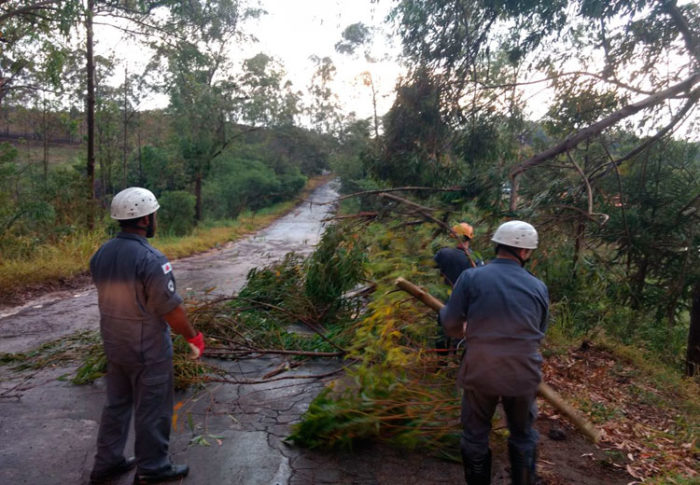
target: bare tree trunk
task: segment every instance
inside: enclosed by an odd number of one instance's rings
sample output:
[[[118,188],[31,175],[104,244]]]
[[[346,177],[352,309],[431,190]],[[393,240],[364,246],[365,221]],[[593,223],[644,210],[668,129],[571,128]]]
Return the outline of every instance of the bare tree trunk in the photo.
[[[631,305],[634,310],[636,310],[640,308],[642,300],[642,294],[644,290],[649,261],[648,256],[644,256],[639,263],[638,270],[632,280],[632,284]]]
[[[87,73],[87,99],[86,101],[87,129],[87,224],[89,229],[94,229],[94,206],[95,192],[94,188],[95,166],[95,75],[95,70],[93,54],[93,22],[94,0],[87,0],[86,24],[87,40],[86,53],[87,59],[86,67]]]
[[[141,118],[140,111],[137,111],[137,130],[138,156],[139,178],[139,185],[143,184],[143,176],[142,157],[141,134]]]
[[[372,78],[370,74],[370,85],[372,93],[373,112],[373,116],[375,136],[375,140],[379,140],[378,125],[377,107],[376,98],[376,94],[375,87]]]
[[[202,177],[201,173],[197,173],[195,180],[195,195],[196,199],[195,216],[196,221],[202,221],[202,204],[201,197],[202,181]]]
[[[128,72],[125,66],[124,89],[124,101],[123,107],[124,111],[123,116],[123,180],[123,188],[127,188],[127,136],[128,110],[127,112],[128,104],[127,94],[128,80]]]
[[[511,188],[510,197],[509,209],[512,213],[516,210],[518,201],[519,183],[519,176],[515,175],[511,177]]]
[[[42,127],[43,137],[43,166],[44,184],[46,185],[48,182],[48,160],[49,156],[48,139],[48,129],[47,110],[47,106],[46,99],[44,99],[43,106]]]
[[[688,337],[686,364],[686,375],[691,376],[700,374],[700,282],[696,282],[693,287],[692,294],[692,303],[690,315],[690,325]]]

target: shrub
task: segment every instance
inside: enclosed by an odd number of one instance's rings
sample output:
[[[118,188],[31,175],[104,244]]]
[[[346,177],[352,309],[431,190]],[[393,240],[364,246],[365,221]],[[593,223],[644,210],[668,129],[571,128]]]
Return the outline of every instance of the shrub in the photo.
[[[366,258],[362,245],[358,243],[357,236],[348,236],[342,227],[334,225],[327,228],[319,245],[309,260],[305,284],[305,293],[317,308],[322,309],[322,313],[331,315],[340,308],[343,302],[342,294],[356,285],[364,276],[364,265]]]
[[[161,231],[165,233],[180,236],[189,234],[193,230],[195,223],[195,196],[185,191],[173,191],[171,192],[164,192],[161,196],[159,202],[161,207],[158,213],[158,223]]]

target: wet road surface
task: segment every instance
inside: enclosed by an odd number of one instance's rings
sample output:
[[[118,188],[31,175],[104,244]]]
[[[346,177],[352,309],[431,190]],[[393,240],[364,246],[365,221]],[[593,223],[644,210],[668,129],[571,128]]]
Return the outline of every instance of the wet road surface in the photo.
[[[318,379],[292,379],[256,384],[210,384],[203,390],[176,394],[178,420],[171,437],[171,451],[175,463],[189,463],[191,475],[180,482],[193,485],[242,484],[400,484],[463,483],[461,465],[378,446],[365,447],[348,452],[311,451],[288,445],[284,441],[290,429],[330,378]],[[92,464],[99,418],[104,399],[104,383],[101,378],[92,385],[76,386],[58,379],[73,372],[76,366],[48,368],[20,373],[10,372],[7,366],[0,366],[0,484],[62,485],[87,483]],[[306,202],[256,235],[217,250],[173,262],[179,292],[197,294],[212,288],[212,294],[230,295],[240,289],[251,267],[265,265],[292,250],[308,254],[319,239],[323,229],[322,219],[329,215],[334,207]],[[0,353],[26,351],[46,341],[84,329],[98,329],[98,313],[94,288],[79,291],[54,293],[15,308],[0,310]],[[241,379],[259,379],[283,361],[277,357],[261,357],[252,359],[219,363]],[[314,361],[282,375],[320,375],[340,367],[340,361]],[[330,184],[318,188],[311,196],[312,203],[329,202],[337,197],[335,186]],[[131,484],[133,472],[115,480],[115,484]],[[126,451],[133,450],[133,430]]]
[[[267,265],[276,260],[281,260],[286,253],[294,251],[300,254],[309,254],[320,239],[324,225],[322,221],[334,211],[333,201],[337,198],[337,182],[331,182],[316,189],[307,200],[292,211],[257,233],[241,240],[198,255],[174,261],[173,266],[178,292],[183,296],[199,296],[208,291],[212,295],[230,295],[240,290],[250,269]],[[0,309],[0,352],[21,352],[31,349],[44,342],[85,329],[97,329],[99,325],[96,289],[90,286],[81,290],[55,292],[33,300],[19,307]]]

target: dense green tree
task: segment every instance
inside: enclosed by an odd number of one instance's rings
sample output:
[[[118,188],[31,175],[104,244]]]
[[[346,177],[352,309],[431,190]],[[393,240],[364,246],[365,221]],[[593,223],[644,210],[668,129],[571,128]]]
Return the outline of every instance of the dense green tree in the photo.
[[[9,95],[21,96],[28,93],[35,93],[47,87],[40,78],[44,77],[55,90],[60,88],[63,65],[69,46],[67,40],[82,8],[82,2],[75,0],[52,0],[32,1],[8,0],[0,3],[0,46],[0,69],[2,73],[0,80],[0,107]]]
[[[173,117],[173,129],[175,141],[179,147],[179,155],[182,159],[187,173],[194,187],[194,194],[196,198],[196,219],[202,220],[202,182],[209,172],[214,159],[221,154],[230,141],[227,124],[228,113],[233,109],[229,99],[222,90],[208,84],[205,79],[197,79],[191,70],[186,73],[182,71],[184,83],[179,85],[177,90],[171,90],[171,103],[169,109]]]
[[[333,172],[339,176],[342,186],[342,191],[347,192],[359,190],[359,183],[368,176],[363,159],[374,159],[376,154],[372,152],[376,150],[378,140],[370,138],[370,120],[355,120],[351,118],[344,128],[340,135],[340,146],[330,162]]]
[[[446,107],[456,116],[463,111],[464,96],[474,89],[495,91],[510,87],[492,79],[500,52],[505,52],[512,65],[528,65],[548,75],[546,80],[554,91],[570,90],[571,81],[580,86],[604,85],[615,90],[621,102],[617,110],[581,128],[556,145],[514,165],[511,171],[513,178],[593,137],[637,113],[642,123],[659,126],[658,136],[666,134],[682,120],[697,102],[698,89],[694,87],[700,80],[697,68],[700,58],[698,43],[698,7],[693,4],[678,6],[674,0],[619,2],[604,2],[596,0],[574,0],[519,2],[469,2],[462,0],[405,0],[398,3],[393,15],[404,44],[404,54],[415,66],[426,66],[440,74],[449,103]],[[666,62],[673,62],[678,68],[665,70]],[[674,111],[669,120],[666,116],[668,108]]]
[[[311,98],[311,101],[306,110],[308,114],[310,123],[319,133],[330,134],[336,134],[340,128],[341,122],[339,99],[332,89],[332,83],[336,74],[336,68],[332,61],[329,57],[320,58],[312,55],[311,59],[315,66],[311,81],[308,87],[308,91]]]
[[[341,40],[335,44],[335,50],[340,53],[347,54],[354,54],[357,49],[368,44],[372,37],[371,29],[361,22],[348,25],[341,34]]]
[[[157,196],[166,191],[174,191],[183,189],[187,187],[187,178],[182,160],[164,148],[151,145],[147,145],[142,148],[140,156],[132,157],[130,161],[130,168],[128,172],[128,185],[147,187]]]
[[[426,69],[419,69],[411,79],[398,86],[395,103],[385,116],[384,125],[385,154],[381,158],[373,160],[367,169],[376,177],[390,182],[395,185],[414,185],[439,184],[453,176],[453,166],[448,144],[449,129],[441,113],[441,101],[442,89],[439,80]]]
[[[168,39],[158,45],[158,60],[166,63],[168,69],[162,86],[170,96],[169,112],[172,118],[174,138],[193,186],[196,203],[196,219],[201,220],[203,214],[202,199],[202,182],[209,172],[213,161],[230,143],[230,122],[233,118],[235,85],[228,70],[230,63],[227,46],[239,36],[239,21],[242,16],[255,13],[242,11],[239,3],[228,0],[214,2],[181,4],[177,12],[179,16],[172,21],[171,28],[176,28],[180,35],[175,39]]]
[[[281,184],[274,171],[268,166],[261,162],[256,160],[233,158],[223,154],[212,169],[211,176],[207,179],[204,189],[204,198],[206,202],[206,211],[208,216],[215,219],[235,218],[242,211],[246,209],[256,210],[266,206],[275,200],[277,194],[281,189]]]
[[[700,278],[698,251],[691,249],[700,247],[700,233],[697,212],[700,208],[700,144],[666,140],[647,151],[636,160],[630,160],[619,168],[619,175],[603,180],[599,192],[604,198],[601,204],[610,217],[609,222],[596,230],[601,238],[615,243],[620,259],[629,272],[630,292],[628,296],[635,307],[650,311],[657,307],[660,319],[665,318],[673,327],[679,309],[678,300],[687,300],[692,283]]]
[[[187,191],[180,190],[178,191],[166,191],[161,194],[159,200],[161,207],[158,214],[159,231],[164,233],[178,236],[182,236],[188,234],[193,230],[195,223],[195,197]]]
[[[263,53],[259,53],[255,56],[244,61],[242,74],[238,80],[242,98],[240,111],[242,120],[255,126],[270,126],[293,125],[295,116],[299,113],[300,93],[293,91],[291,82],[284,79],[285,73],[278,61]]]
[[[265,130],[249,130],[241,136],[246,142],[230,148],[233,153],[240,158],[255,159],[263,162],[269,166],[278,174],[283,174],[298,169],[303,175],[318,175],[329,168],[329,161],[337,147],[337,140],[329,135],[321,134],[315,131],[295,126],[280,126]]]
[[[627,266],[626,281],[617,281],[618,289],[630,284],[632,305],[641,308],[650,303],[669,323],[687,304],[696,278],[691,272],[697,253],[681,249],[698,245],[689,228],[679,229],[680,215],[697,205],[697,155],[691,145],[669,140],[671,133],[678,140],[693,129],[692,115],[700,95],[700,59],[699,30],[700,10],[694,2],[680,5],[674,0],[631,1],[569,0],[520,2],[448,0],[400,0],[390,15],[403,42],[404,56],[413,71],[428,70],[441,94],[439,109],[452,134],[451,148],[461,161],[459,168],[469,173],[509,175],[510,214],[545,220],[550,233],[560,233],[563,245],[572,244],[571,278],[575,278],[582,254],[601,244],[615,249]],[[521,96],[530,88],[547,89],[550,110],[540,126],[524,122]],[[602,250],[603,265],[618,262]],[[482,160],[474,173],[472,160]],[[620,236],[620,227],[626,227],[626,236]]]

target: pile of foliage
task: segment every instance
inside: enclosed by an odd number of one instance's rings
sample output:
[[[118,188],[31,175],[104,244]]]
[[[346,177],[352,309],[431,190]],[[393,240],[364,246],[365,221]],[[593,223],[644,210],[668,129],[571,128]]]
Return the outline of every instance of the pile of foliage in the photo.
[[[444,300],[448,294],[431,258],[437,248],[449,244],[449,239],[435,235],[432,225],[407,225],[397,220],[329,227],[316,252],[306,260],[291,252],[281,262],[249,272],[247,284],[237,297],[188,303],[192,320],[208,337],[207,357],[239,359],[277,353],[288,357],[279,373],[315,357],[344,357],[346,373],[317,396],[287,439],[303,447],[351,449],[367,441],[377,441],[412,450],[417,449],[451,460],[458,460],[460,397],[455,384],[460,352],[444,353],[434,348],[439,335],[434,312],[394,287],[396,277],[403,276]],[[663,477],[681,480],[694,476],[693,457],[698,451],[692,435],[696,425],[698,388],[691,382],[681,383],[678,374],[662,364],[659,354],[613,343],[620,320],[603,313],[599,299],[615,297],[591,273],[574,308],[565,298],[553,302],[552,321],[543,349],[545,379],[604,432],[600,448],[608,455],[608,466],[625,471],[636,478]],[[82,365],[72,377],[74,383],[91,382],[104,371],[104,358],[98,336],[92,332],[49,343],[30,353],[3,355],[1,361],[17,370],[40,367],[82,358]],[[180,337],[175,340],[176,385],[182,389],[211,382],[260,383],[279,378],[273,373],[256,380],[243,379],[209,362],[190,361],[188,346]],[[555,281],[557,262],[568,255],[542,250],[529,268],[539,277]],[[350,290],[366,278],[377,284],[370,300]],[[487,238],[479,227],[475,244],[488,260]],[[571,320],[574,310],[596,319],[595,323]],[[544,404],[541,415],[560,422],[556,411]],[[506,434],[496,429],[493,446],[504,446]],[[461,214],[460,218],[476,220],[473,212]]]
[[[366,308],[362,319],[355,323],[347,357],[352,363],[343,379],[337,381],[313,401],[302,422],[296,425],[289,439],[303,446],[350,448],[366,440],[382,440],[412,449],[418,448],[442,456],[454,458],[459,430],[459,401],[454,383],[459,357],[442,355],[434,348],[438,330],[434,313],[405,294],[396,292],[393,282],[398,275],[429,288],[440,286],[438,272],[432,268],[430,249],[419,242],[429,240],[428,226],[417,229],[418,234],[411,234],[399,227],[387,227],[382,224],[371,224],[362,231],[369,254],[368,275],[377,285],[373,298]]]
[[[380,441],[411,450],[417,449],[449,459],[458,460],[460,397],[455,385],[460,353],[443,355],[435,347],[438,331],[434,312],[407,295],[396,291],[393,280],[401,275],[443,299],[447,293],[431,259],[436,248],[447,242],[444,238],[433,239],[432,226],[407,226],[396,220],[371,223],[361,231],[368,253],[368,275],[378,286],[361,319],[355,322],[346,360],[349,364],[345,376],[329,385],[313,402],[288,439],[297,444],[310,447],[351,449],[366,441]],[[556,387],[565,397],[605,433],[600,447],[608,457],[607,465],[641,479],[657,476],[681,478],[693,476],[693,457],[698,449],[692,438],[696,425],[698,388],[691,382],[681,382],[678,373],[661,360],[677,363],[683,352],[682,345],[666,350],[664,354],[636,349],[636,360],[625,356],[625,349],[613,344],[616,330],[625,314],[609,320],[612,314],[602,308],[615,294],[591,274],[576,305],[582,321],[571,321],[572,306],[566,299],[554,302],[549,332],[543,346],[545,380]],[[565,255],[552,251],[540,252],[529,269],[546,282]],[[487,239],[481,230],[475,243],[489,259]],[[496,431],[493,446],[504,447],[507,433]],[[556,411],[544,404],[543,415],[557,421],[562,419]],[[657,372],[637,369],[645,362],[655,362]],[[597,351],[577,352],[582,340],[586,342],[581,348],[595,347]]]
[[[249,272],[246,284],[237,297],[186,302],[190,320],[207,338],[207,358],[234,359],[267,354],[284,354],[300,359],[343,355],[348,341],[350,324],[359,314],[362,293],[347,295],[363,279],[365,254],[356,234],[348,234],[336,226],[328,226],[316,251],[307,259],[290,252],[284,260],[263,268],[255,268]],[[87,384],[102,376],[106,370],[106,359],[97,331],[86,331],[48,342],[29,352],[0,355],[0,364],[8,365],[15,372],[69,362],[80,362],[74,374],[64,376],[75,384]],[[190,348],[182,338],[176,336],[174,344],[175,387],[181,390],[218,379],[230,382],[241,382],[216,365],[190,359]]]

